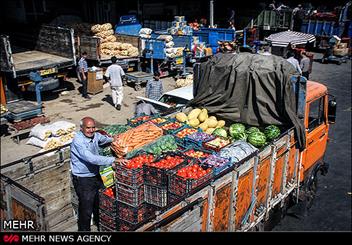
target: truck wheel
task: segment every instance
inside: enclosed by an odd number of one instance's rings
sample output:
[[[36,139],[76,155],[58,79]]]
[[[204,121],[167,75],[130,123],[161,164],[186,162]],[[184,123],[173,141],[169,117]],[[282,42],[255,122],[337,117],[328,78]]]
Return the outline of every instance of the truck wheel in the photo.
[[[59,87],[60,83],[58,78],[52,78],[50,79],[45,79],[40,83],[42,83],[42,87],[41,92],[54,90],[55,89]],[[28,91],[35,92],[35,84],[34,82],[28,86],[27,89]]]
[[[307,211],[311,208],[314,202],[314,198],[315,199],[318,186],[318,177],[316,172],[314,173],[312,173],[307,183],[305,191],[305,207]]]

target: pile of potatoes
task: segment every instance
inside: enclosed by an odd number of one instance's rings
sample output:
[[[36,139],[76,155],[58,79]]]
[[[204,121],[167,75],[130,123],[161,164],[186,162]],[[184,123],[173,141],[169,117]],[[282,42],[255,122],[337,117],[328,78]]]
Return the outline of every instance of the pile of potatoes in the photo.
[[[103,55],[121,57],[134,57],[139,56],[139,50],[131,44],[127,43],[122,43],[115,41],[117,40],[114,34],[114,30],[112,29],[112,25],[109,23],[108,23],[100,25],[98,24],[91,27],[91,30],[94,35],[95,36],[100,38],[101,46],[101,52]]]
[[[225,126],[225,121],[223,120],[219,120],[219,122],[215,116],[209,116],[208,113],[207,109],[203,108],[203,109],[196,108],[191,111],[188,115],[182,112],[176,114],[176,118],[179,122],[186,123],[192,127],[195,128],[201,128],[205,133],[212,134],[213,132],[216,128],[220,128]]]

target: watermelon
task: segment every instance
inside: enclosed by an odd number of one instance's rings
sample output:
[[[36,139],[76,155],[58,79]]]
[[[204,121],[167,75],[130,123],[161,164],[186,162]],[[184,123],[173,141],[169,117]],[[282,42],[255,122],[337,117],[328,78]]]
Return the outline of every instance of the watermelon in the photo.
[[[232,124],[229,128],[229,132],[231,136],[231,137],[236,138],[239,134],[244,133],[245,133],[245,126],[243,124],[239,123],[234,123],[236,124]]]
[[[260,132],[260,129],[256,127],[250,127],[245,131],[247,135],[251,134],[253,132]]]
[[[260,132],[252,132],[248,137],[248,142],[254,146],[259,148],[265,145],[266,141],[266,137],[264,133]]]
[[[223,137],[227,137],[227,131],[223,128],[218,128],[214,130],[212,134],[218,136]]]
[[[281,134],[280,130],[277,126],[273,125],[269,125],[271,126],[267,126],[264,130],[264,133],[266,137],[268,140],[269,141],[270,141],[276,138]]]
[[[249,136],[245,133],[242,133],[238,134],[235,138],[235,140],[241,140],[246,141],[248,137]]]

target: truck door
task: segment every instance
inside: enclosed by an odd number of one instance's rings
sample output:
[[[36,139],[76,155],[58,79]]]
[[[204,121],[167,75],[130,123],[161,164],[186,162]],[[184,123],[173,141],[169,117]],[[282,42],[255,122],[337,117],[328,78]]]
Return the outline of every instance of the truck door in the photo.
[[[326,106],[326,95],[316,99],[308,103],[307,108],[309,115],[306,120],[307,142],[306,149],[306,153],[305,170],[309,169],[312,165],[322,158],[325,152],[327,143],[328,132],[328,128],[326,114],[326,110],[324,110]]]

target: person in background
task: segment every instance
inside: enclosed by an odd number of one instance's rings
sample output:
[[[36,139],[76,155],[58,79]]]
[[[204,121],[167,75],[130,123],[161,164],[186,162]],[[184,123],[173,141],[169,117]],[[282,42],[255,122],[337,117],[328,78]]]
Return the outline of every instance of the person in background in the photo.
[[[121,105],[123,98],[123,86],[122,79],[124,79],[125,74],[121,66],[117,64],[116,65],[117,59],[114,55],[111,59],[112,64],[108,67],[105,73],[104,77],[106,81],[110,83],[111,90],[112,94],[112,98],[114,106],[117,110],[121,110]]]
[[[160,79],[160,74],[157,70],[155,73],[154,71],[154,80],[151,80],[147,82],[146,89],[146,97],[150,99],[156,100],[160,100],[159,99],[163,93],[163,87],[162,82]]]
[[[236,31],[236,29],[234,25],[234,22],[231,22],[230,20],[229,25],[229,29],[231,29],[235,31]]]
[[[291,50],[289,53],[288,51],[287,57],[287,61],[293,65],[297,72],[299,72],[300,75],[302,75],[302,71],[299,64],[298,60],[295,57],[294,59],[294,54]]]
[[[141,100],[136,103],[135,116],[137,117],[143,115],[153,115],[157,113],[157,110],[151,104],[147,103],[143,100]]]
[[[302,75],[307,78],[307,80],[309,79],[310,69],[310,60],[307,56],[307,54],[304,50],[301,54],[302,58],[300,62],[300,67],[302,71]]]
[[[91,99],[90,98],[87,92],[87,81],[88,69],[88,65],[86,60],[87,56],[87,52],[83,51],[80,59],[78,63],[79,75],[79,80],[81,81],[82,85],[82,96],[87,99]]]
[[[292,13],[293,19],[293,31],[301,31],[301,27],[304,19],[305,17],[305,10],[303,9],[301,4],[300,4],[295,8],[294,8]]]
[[[80,131],[75,136],[70,146],[71,167],[73,184],[77,195],[79,204],[78,211],[78,231],[90,231],[91,217],[93,213],[93,219],[99,230],[99,189],[104,187],[99,171],[100,166],[107,166],[111,165],[114,169],[116,163],[125,164],[123,160],[118,160],[113,157],[103,156],[99,155],[99,146],[112,142],[114,139],[96,132],[96,124],[94,119],[90,117],[84,117],[80,122]]]

